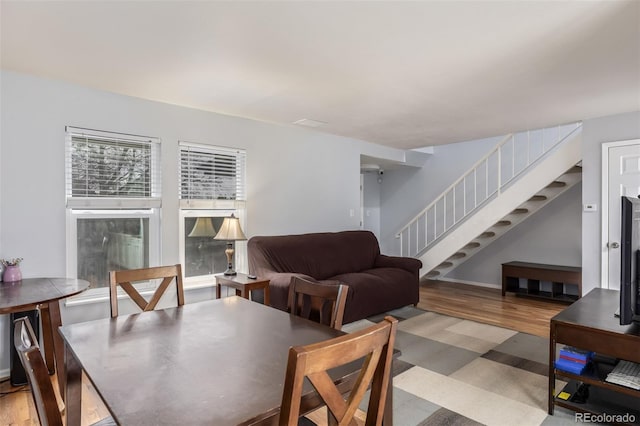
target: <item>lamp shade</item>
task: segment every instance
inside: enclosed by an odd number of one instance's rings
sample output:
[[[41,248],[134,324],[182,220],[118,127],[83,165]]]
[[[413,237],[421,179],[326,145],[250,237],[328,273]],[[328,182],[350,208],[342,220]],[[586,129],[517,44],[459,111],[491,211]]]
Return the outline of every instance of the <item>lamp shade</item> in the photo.
[[[215,228],[213,226],[212,221],[210,217],[198,217],[191,231],[188,235],[188,237],[214,237],[216,234]]]
[[[222,224],[220,230],[213,239],[230,241],[243,240],[247,239],[242,230],[240,224],[239,220],[232,213],[230,217],[225,217]]]

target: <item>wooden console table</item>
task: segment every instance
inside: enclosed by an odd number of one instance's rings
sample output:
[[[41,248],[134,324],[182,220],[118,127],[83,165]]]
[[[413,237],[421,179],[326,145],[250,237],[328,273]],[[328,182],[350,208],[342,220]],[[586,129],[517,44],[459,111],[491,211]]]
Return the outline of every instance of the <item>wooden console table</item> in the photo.
[[[557,357],[556,344],[563,344],[590,351],[615,359],[621,359],[640,363],[640,324],[621,326],[618,318],[614,316],[619,304],[619,291],[598,288],[593,290],[551,319],[550,328],[548,413],[553,414],[555,404],[577,412],[596,414],[619,415],[629,414],[635,416],[635,422],[640,421],[640,391],[610,383],[603,380],[614,365],[593,363],[594,367],[581,375],[577,375],[553,368]],[[589,385],[589,397],[585,403],[578,403],[556,397],[561,390],[573,396],[581,383]],[[556,377],[569,382],[563,389],[556,392],[555,385]]]
[[[258,277],[254,279],[248,278],[248,274],[238,273],[232,276],[218,275],[216,277],[216,298],[221,298],[221,286],[227,286],[235,289],[235,294],[249,300],[252,290],[264,290],[264,305],[270,305],[270,291],[269,286],[270,280]]]
[[[542,264],[523,262],[510,262],[502,264],[502,297],[507,292],[512,292],[519,295],[549,299],[566,302],[573,302],[581,297],[582,289],[582,275],[580,267]],[[550,287],[545,290],[541,284],[541,280],[550,282]],[[527,279],[527,285],[522,287],[519,282],[520,278]],[[573,292],[567,292],[567,288],[574,288]]]

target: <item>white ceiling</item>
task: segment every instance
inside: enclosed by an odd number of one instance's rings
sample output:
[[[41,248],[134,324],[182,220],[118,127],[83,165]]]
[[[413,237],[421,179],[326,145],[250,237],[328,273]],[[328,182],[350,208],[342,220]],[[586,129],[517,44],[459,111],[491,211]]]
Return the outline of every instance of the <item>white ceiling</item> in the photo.
[[[475,139],[640,109],[640,1],[477,0],[473,1],[351,1],[284,2],[90,1],[34,2],[1,1],[1,68],[39,75],[123,94],[287,125],[304,118],[328,123],[317,130],[401,148],[413,148]]]

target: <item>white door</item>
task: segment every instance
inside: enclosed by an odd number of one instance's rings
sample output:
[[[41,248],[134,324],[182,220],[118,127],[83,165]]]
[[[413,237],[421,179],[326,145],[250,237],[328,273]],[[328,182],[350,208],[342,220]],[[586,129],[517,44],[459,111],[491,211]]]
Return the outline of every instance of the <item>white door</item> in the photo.
[[[621,224],[620,220],[621,196],[637,197],[640,193],[640,140],[634,140],[606,146],[607,160],[608,170],[606,176],[608,182],[603,182],[603,190],[608,193],[603,195],[603,200],[606,195],[607,206],[603,206],[607,212],[606,238],[603,237],[606,266],[603,262],[603,267],[608,267],[608,272],[603,271],[603,275],[607,280],[602,287],[613,289],[620,290],[620,238]]]

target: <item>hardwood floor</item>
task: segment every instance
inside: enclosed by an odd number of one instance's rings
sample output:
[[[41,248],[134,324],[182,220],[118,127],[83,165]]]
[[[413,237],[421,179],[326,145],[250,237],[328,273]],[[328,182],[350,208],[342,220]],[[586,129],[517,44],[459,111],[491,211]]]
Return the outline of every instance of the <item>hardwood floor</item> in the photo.
[[[5,426],[11,426],[15,425],[26,426],[36,426],[40,425],[31,393],[28,386],[21,386],[15,387],[11,386],[9,379],[8,378],[0,380],[0,425]],[[109,416],[109,413],[87,378],[83,375],[83,385],[82,393],[83,395],[81,420],[82,426],[87,426],[97,422],[102,419]],[[64,407],[57,390],[58,388],[56,377],[52,375],[52,380],[58,399],[60,409]]]
[[[435,312],[494,325],[548,338],[549,334],[549,323],[550,319],[569,305],[556,302],[522,297],[508,293],[505,297],[501,297],[501,290],[435,280],[422,280],[420,287],[420,300],[418,307]]]
[[[423,280],[420,287],[420,308],[448,315],[494,325],[544,337],[549,337],[549,319],[567,306],[566,304],[524,298],[509,294],[503,298],[500,290],[434,280]],[[37,414],[27,387],[13,388],[8,381],[0,382],[0,425],[38,425]],[[83,378],[82,426],[89,425],[107,416],[108,412],[87,379]],[[4,392],[14,392],[5,395]]]

